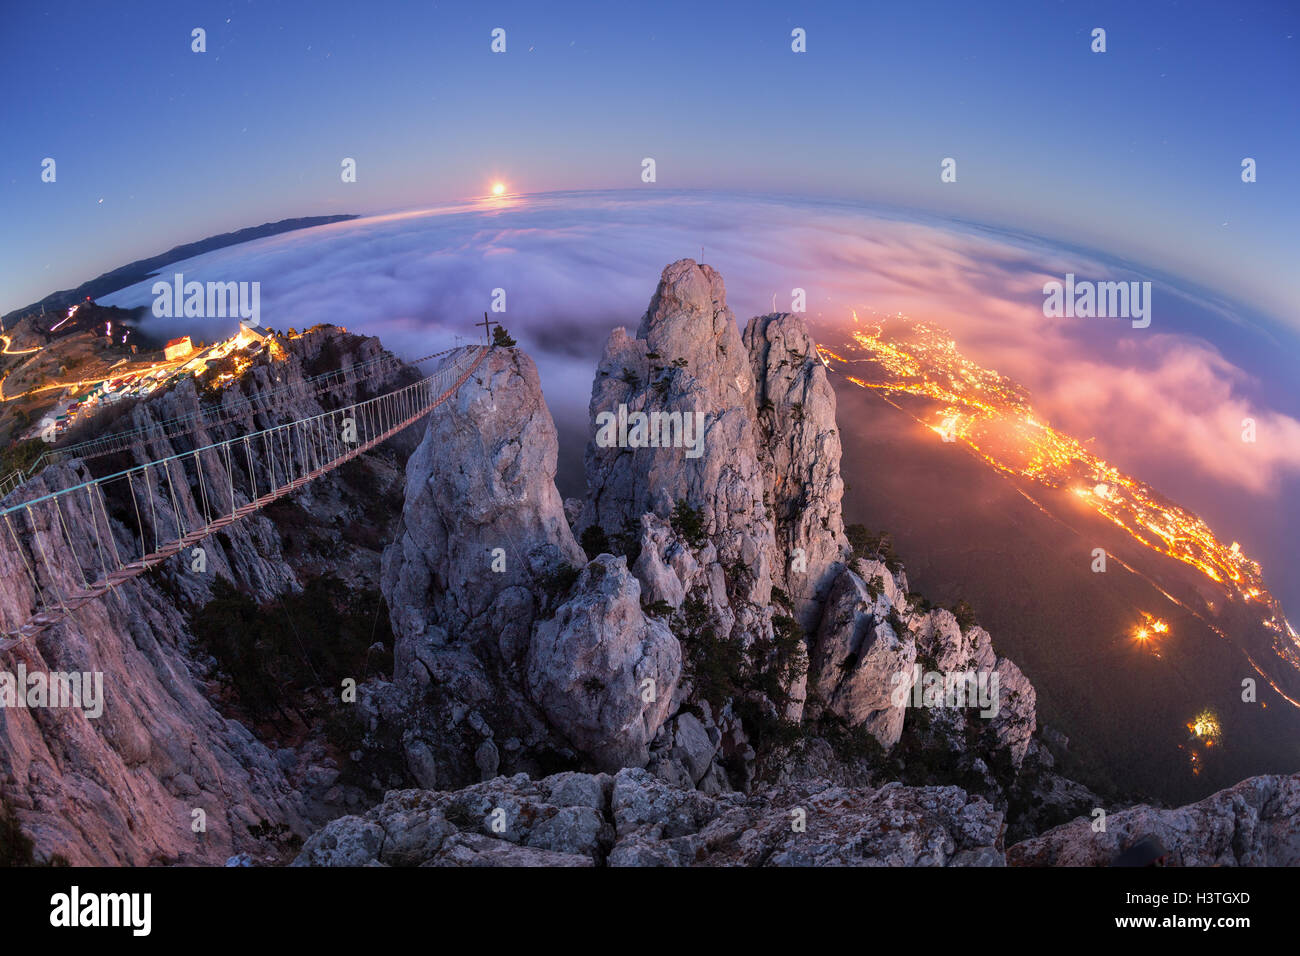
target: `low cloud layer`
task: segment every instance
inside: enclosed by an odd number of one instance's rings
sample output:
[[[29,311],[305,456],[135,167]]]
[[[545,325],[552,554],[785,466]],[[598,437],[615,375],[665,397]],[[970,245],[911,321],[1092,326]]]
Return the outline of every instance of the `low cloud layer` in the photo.
[[[1281,333],[1244,320],[1241,311],[1169,277],[1145,275],[1098,255],[1027,237],[845,205],[724,196],[648,193],[553,196],[374,217],[280,236],[208,254],[174,266],[190,280],[260,281],[263,324],[282,329],[331,322],[376,335],[408,358],[445,348],[457,335],[471,341],[496,288],[506,289],[507,312],[500,318],[538,361],[549,402],[562,428],[584,428],[592,371],[609,330],[618,324],[635,328],[665,264],[682,257],[703,258],[725,276],[730,304],[741,323],[755,313],[789,309],[792,288],[806,289],[809,314],[823,321],[846,321],[854,308],[862,318],[902,314],[949,328],[965,353],[1026,385],[1041,413],[1079,438],[1094,438],[1097,452],[1175,496],[1204,497],[1211,485],[1242,495],[1272,497],[1300,473],[1300,412],[1285,383],[1260,374]],[[1070,274],[1099,281],[1153,280],[1152,327],[1136,330],[1123,318],[1049,319],[1042,314],[1043,284]],[[187,332],[210,340],[229,333],[229,321],[153,320],[159,333]],[[150,282],[105,297],[106,304],[150,305]],[[1240,441],[1243,418],[1255,419],[1258,439],[1252,446]]]

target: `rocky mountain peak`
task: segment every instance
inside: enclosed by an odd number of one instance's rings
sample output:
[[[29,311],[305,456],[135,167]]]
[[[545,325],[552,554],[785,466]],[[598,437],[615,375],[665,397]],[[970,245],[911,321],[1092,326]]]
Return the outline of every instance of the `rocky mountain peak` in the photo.
[[[201,541],[207,570],[195,570],[190,551],[79,609],[3,657],[0,671],[12,671],[20,661],[29,672],[102,673],[105,709],[97,720],[69,711],[0,708],[0,796],[30,839],[35,860],[61,858],[74,865],[220,863],[235,853],[268,851],[254,833],[277,828],[301,835],[338,803],[323,798],[339,771],[322,763],[324,747],[280,748],[257,737],[209,692],[220,679],[220,666],[192,636],[222,584],[249,602],[284,601],[325,563],[341,587],[362,587],[377,577],[378,556],[362,543],[358,502],[343,474],[325,475],[288,501],[250,515]],[[87,481],[106,470],[172,455],[357,401],[364,385],[345,383],[327,393],[315,393],[308,381],[324,362],[339,367],[372,360],[383,353],[379,341],[321,326],[300,336],[275,341],[279,359],[257,363],[218,397],[223,413],[214,417],[191,379],[140,402],[114,427],[161,431],[161,424],[202,412],[221,422],[133,449],[117,462],[69,460],[45,468],[21,492],[30,497]],[[178,511],[193,528],[202,510],[199,489],[178,479],[172,497],[153,496],[158,520],[166,524]],[[296,545],[308,527],[351,540],[347,560],[327,559]],[[7,567],[0,577],[0,604],[17,612],[32,607],[25,574]],[[380,488],[401,474],[378,454],[352,472]],[[402,377],[397,363],[377,373],[369,387],[391,389]],[[97,566],[92,542],[80,542],[79,563],[90,575]],[[110,530],[124,542],[132,531],[114,515]],[[203,832],[191,828],[196,808],[205,811]],[[274,388],[277,397],[261,408],[253,401]],[[82,569],[61,567],[68,588]],[[276,525],[288,513],[299,528]],[[67,521],[80,517],[69,507]]]
[[[408,766],[419,782],[466,782],[501,768],[526,771],[583,760],[604,768],[645,763],[648,744],[663,723],[680,675],[680,649],[667,627],[642,613],[639,584],[621,558],[606,556],[590,562],[575,540],[554,482],[558,449],[556,433],[532,359],[516,349],[496,348],[451,400],[432,411],[422,442],[408,462],[406,499],[397,538],[385,554],[383,586],[396,636],[395,685],[380,689],[374,701],[377,718],[399,730]]]
[[[422,441],[408,461],[405,501],[397,538],[385,554],[383,586],[399,636],[415,643],[430,640],[429,629],[437,626],[463,640],[509,645],[530,625],[529,596],[537,581],[561,566],[586,563],[563,513],[563,504],[554,484],[558,444],[555,426],[543,400],[537,370],[531,359],[518,350],[494,349],[455,397],[432,411]]]
[[[754,379],[734,317],[726,305],[723,279],[711,269],[685,258],[666,267],[634,338],[624,329],[613,330],[598,368],[590,404],[592,435],[585,454],[589,497],[580,525],[598,524],[609,534],[625,533],[647,511],[666,518],[679,501],[703,511],[717,545],[729,555],[751,562],[762,560],[756,542],[767,534],[754,426]],[[645,429],[622,428],[623,419],[645,415]],[[612,417],[620,424],[616,435],[600,429]]]
[[[741,406],[753,392],[753,377],[747,366],[735,317],[727,305],[725,285],[721,276],[709,266],[683,259],[666,266],[639,326],[637,338],[645,342],[648,352],[664,356],[665,364],[680,359],[710,391],[720,407]]]
[[[252,515],[211,540],[213,575],[195,577],[174,564],[130,583],[24,647],[27,666],[104,672],[114,679],[104,720],[57,723],[44,712],[0,709],[0,812],[31,834],[39,860],[61,854],[74,863],[216,862],[235,852],[274,861],[314,824],[334,820],[306,843],[299,863],[654,865],[1103,863],[1142,832],[1158,832],[1184,862],[1293,862],[1296,778],[1258,778],[1179,812],[1137,807],[1114,814],[1116,837],[1095,840],[1087,814],[1102,799],[1053,770],[1055,758],[1038,732],[1035,689],[965,609],[939,609],[911,591],[892,549],[858,529],[845,535],[835,397],[804,320],[788,313],[757,316],[740,333],[715,270],[684,259],[665,269],[636,333],[611,333],[592,388],[587,502],[566,509],[554,485],[559,441],[532,360],[515,348],[495,347],[451,400],[432,410],[406,463],[400,517],[383,503],[398,501],[402,471],[378,452],[306,486],[283,508]],[[308,685],[298,696],[324,702],[291,747],[228,716],[231,665],[203,618],[243,607],[250,627],[277,602],[343,599],[344,582],[308,592],[321,563],[362,585],[379,580],[391,621],[393,671],[364,672],[355,701],[340,706],[335,684]],[[238,385],[245,397],[378,352],[377,341],[316,329],[287,343],[276,367],[252,367]],[[191,383],[135,409],[131,425],[198,410]],[[178,448],[271,423],[261,411],[180,441]],[[295,398],[282,414],[297,418],[358,397],[354,386],[331,399]],[[25,605],[21,574],[0,575],[0,606]],[[88,478],[86,463],[71,461],[43,480]],[[193,807],[209,808],[208,831],[198,839],[188,825]],[[789,829],[793,808],[812,809],[806,835]],[[505,832],[475,822],[504,809]],[[404,457],[418,434],[414,429],[391,443]],[[341,561],[331,538],[350,541]]]
[[[844,484],[840,473],[841,445],[836,420],[836,400],[814,342],[802,318],[788,313],[755,317],[745,329],[744,340],[755,375],[762,466],[775,522],[775,547],[784,587],[794,602],[799,623],[806,629],[813,628],[832,583],[850,552],[841,512]]]

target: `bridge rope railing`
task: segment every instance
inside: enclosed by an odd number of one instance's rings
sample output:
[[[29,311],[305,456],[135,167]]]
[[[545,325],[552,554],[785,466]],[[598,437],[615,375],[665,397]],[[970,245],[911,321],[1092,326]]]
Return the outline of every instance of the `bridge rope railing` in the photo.
[[[0,499],[4,498],[11,492],[24,483],[26,477],[22,471],[14,471],[0,479]]]
[[[27,586],[6,589],[6,600],[0,604],[0,651],[6,650],[154,566],[387,440],[454,395],[489,352],[484,346],[454,350],[433,374],[396,390],[331,411],[235,437],[87,481],[0,509],[0,576],[16,578]]]
[[[334,389],[372,379],[400,368],[405,364],[416,365],[449,354],[452,348],[418,358],[408,363],[389,353],[275,388],[267,389],[246,398],[224,403],[204,406],[189,414],[67,446],[46,449],[25,471],[17,471],[0,480],[0,499],[30,479],[50,464],[75,458],[84,461],[124,451],[148,443],[182,437],[204,428],[214,427],[249,415],[273,410],[276,401],[286,396],[313,397]]]

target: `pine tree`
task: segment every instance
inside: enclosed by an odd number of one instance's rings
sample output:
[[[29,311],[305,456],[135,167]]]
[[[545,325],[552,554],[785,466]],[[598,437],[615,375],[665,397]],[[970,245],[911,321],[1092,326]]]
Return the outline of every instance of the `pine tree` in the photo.
[[[517,343],[502,326],[498,325],[493,329],[493,346],[514,347]]]

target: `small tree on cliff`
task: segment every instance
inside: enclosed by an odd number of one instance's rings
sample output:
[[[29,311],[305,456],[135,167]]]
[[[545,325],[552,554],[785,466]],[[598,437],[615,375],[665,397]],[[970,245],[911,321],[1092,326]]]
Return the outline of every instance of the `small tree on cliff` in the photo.
[[[502,326],[498,325],[493,330],[493,346],[510,347],[516,346],[516,342]]]

